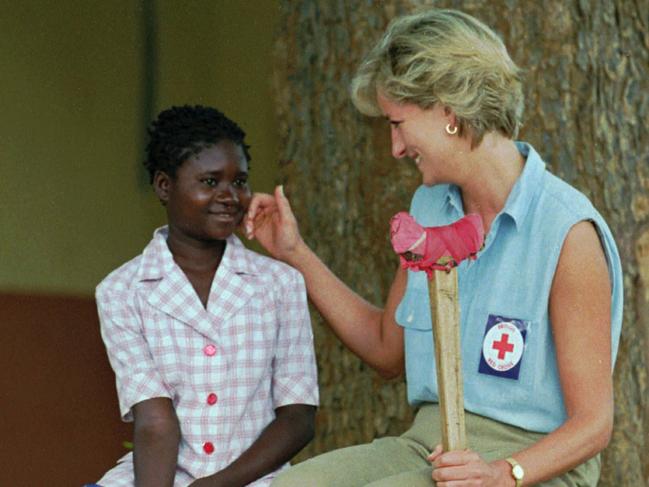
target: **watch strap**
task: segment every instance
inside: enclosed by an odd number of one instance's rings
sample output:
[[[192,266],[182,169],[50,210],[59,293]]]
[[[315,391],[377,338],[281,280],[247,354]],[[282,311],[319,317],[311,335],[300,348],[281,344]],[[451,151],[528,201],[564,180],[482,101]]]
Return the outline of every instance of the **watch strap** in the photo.
[[[511,466],[511,474],[515,481],[515,487],[522,487],[523,483],[524,473],[524,469],[514,458],[510,457],[505,459]]]

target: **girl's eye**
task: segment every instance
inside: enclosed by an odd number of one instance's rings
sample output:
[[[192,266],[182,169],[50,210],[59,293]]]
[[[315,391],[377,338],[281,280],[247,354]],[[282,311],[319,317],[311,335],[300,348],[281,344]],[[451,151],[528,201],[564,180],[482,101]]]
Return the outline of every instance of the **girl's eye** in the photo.
[[[211,178],[205,178],[201,181],[208,186],[213,187],[217,185],[217,182],[215,178]]]
[[[247,178],[238,178],[234,180],[233,184],[237,187],[245,187],[247,184]]]

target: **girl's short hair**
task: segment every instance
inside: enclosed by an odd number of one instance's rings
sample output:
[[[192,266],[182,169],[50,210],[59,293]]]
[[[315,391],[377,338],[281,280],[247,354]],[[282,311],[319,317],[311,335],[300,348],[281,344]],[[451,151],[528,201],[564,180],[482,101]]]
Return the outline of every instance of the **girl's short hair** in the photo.
[[[174,106],[159,113],[157,119],[152,122],[148,128],[149,142],[146,148],[146,158],[144,165],[148,172],[152,184],[156,171],[162,171],[172,177],[176,176],[177,169],[191,156],[196,155],[206,148],[224,140],[228,140],[242,147],[246,160],[250,162],[249,146],[245,142],[245,132],[232,120],[215,108],[198,105],[193,106],[192,105]]]
[[[473,146],[478,146],[486,132],[497,131],[509,138],[515,138],[522,123],[523,99],[520,71],[509,55],[501,39],[487,26],[470,15],[451,9],[431,9],[392,20],[381,39],[365,58],[352,81],[351,92],[353,103],[364,114],[374,116],[382,114],[377,102],[377,92],[394,102],[414,104],[424,109],[440,104],[450,108],[456,115],[460,135],[469,132]]]

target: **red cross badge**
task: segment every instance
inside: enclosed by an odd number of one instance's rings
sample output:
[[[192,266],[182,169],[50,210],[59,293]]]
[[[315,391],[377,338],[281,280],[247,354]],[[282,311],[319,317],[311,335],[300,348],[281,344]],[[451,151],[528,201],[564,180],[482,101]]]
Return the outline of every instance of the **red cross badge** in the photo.
[[[489,315],[482,346],[482,353],[479,368],[479,373],[517,380],[519,376],[520,368],[524,353],[528,322],[523,320],[493,315]]]

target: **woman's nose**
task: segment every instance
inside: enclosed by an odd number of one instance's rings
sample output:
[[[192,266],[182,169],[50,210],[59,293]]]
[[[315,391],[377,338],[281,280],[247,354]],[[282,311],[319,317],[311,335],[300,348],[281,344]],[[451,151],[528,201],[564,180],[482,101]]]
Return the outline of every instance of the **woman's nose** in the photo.
[[[406,156],[406,147],[402,137],[399,132],[397,128],[392,127],[391,132],[392,154],[396,159],[400,159]]]

